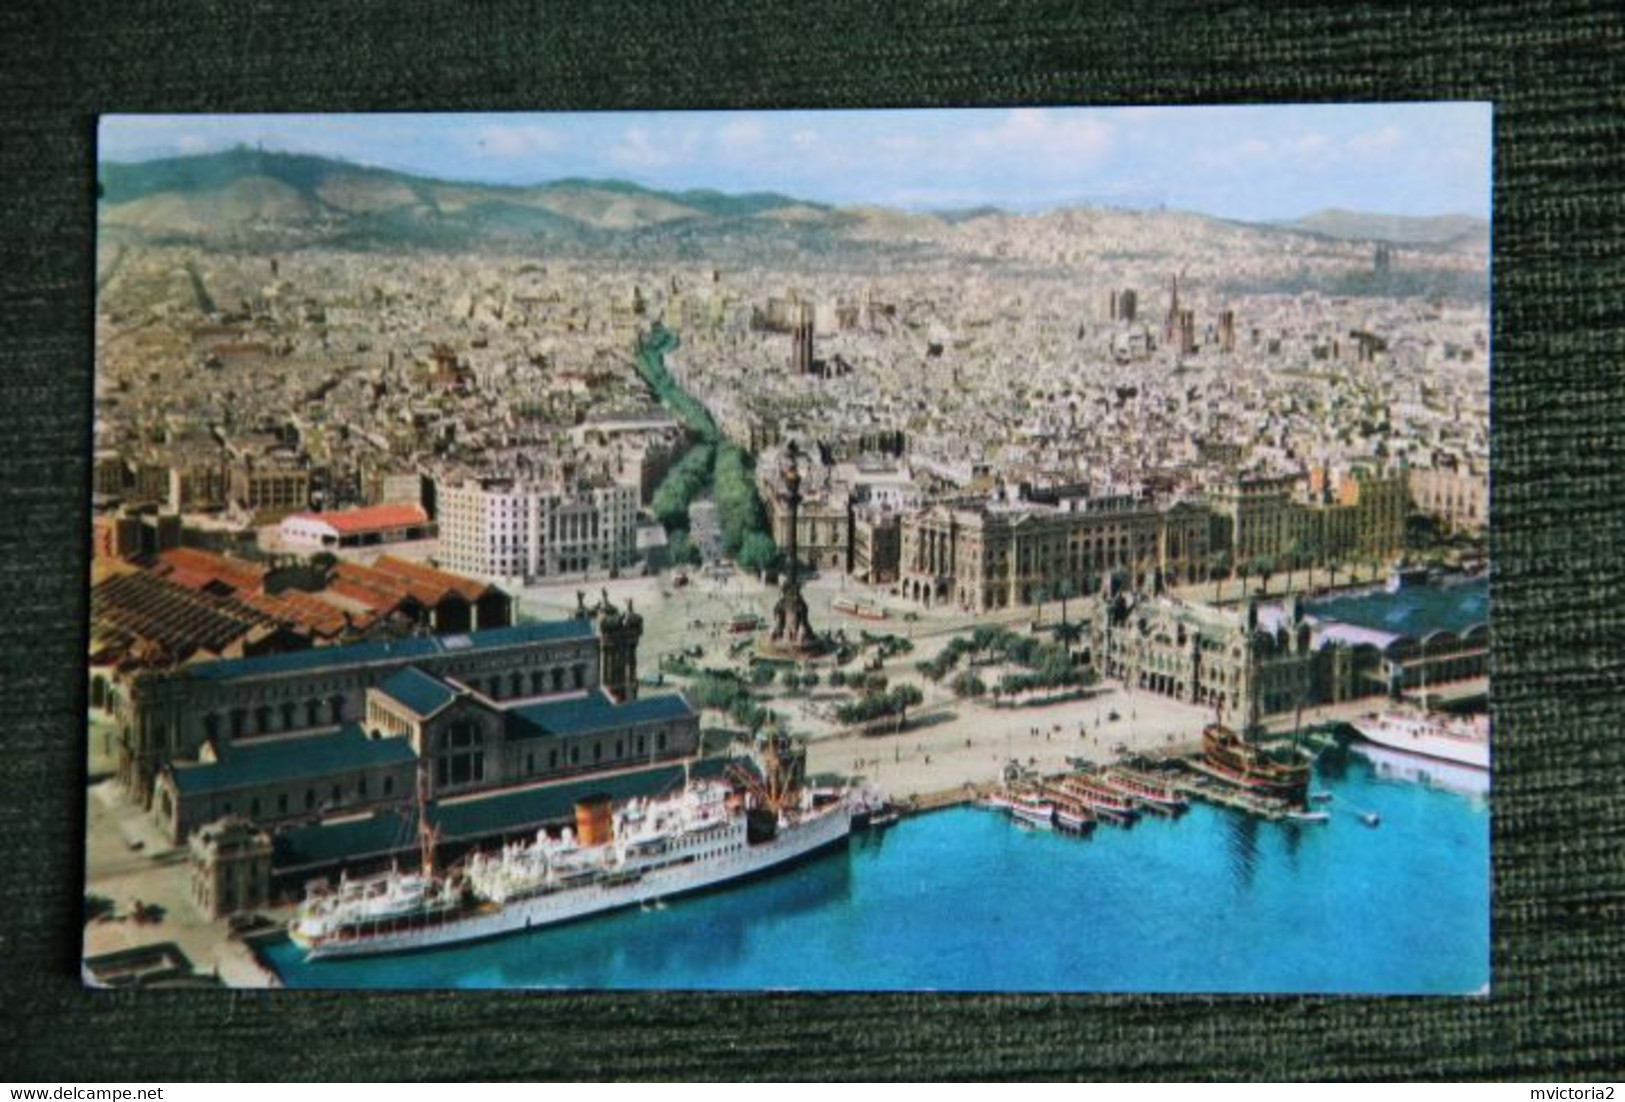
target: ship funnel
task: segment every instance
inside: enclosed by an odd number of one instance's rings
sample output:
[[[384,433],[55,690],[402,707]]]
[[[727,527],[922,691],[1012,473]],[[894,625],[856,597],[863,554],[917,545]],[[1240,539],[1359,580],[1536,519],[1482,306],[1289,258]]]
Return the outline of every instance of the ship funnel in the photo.
[[[593,795],[578,800],[575,805],[576,831],[580,844],[587,847],[607,844],[613,840],[614,832],[611,800],[607,795]]]

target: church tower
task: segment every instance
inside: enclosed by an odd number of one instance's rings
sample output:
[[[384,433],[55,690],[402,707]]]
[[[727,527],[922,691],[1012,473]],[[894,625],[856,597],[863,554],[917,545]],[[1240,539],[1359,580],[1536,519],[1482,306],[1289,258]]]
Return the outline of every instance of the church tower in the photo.
[[[792,373],[797,376],[805,376],[813,373],[813,321],[810,309],[803,303],[797,303],[793,331],[793,344]]]

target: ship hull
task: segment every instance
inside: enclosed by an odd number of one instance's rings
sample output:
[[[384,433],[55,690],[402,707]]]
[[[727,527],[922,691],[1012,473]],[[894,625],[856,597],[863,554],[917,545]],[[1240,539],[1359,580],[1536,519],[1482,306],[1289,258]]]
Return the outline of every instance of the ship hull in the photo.
[[[1483,796],[1489,793],[1491,785],[1490,771],[1485,769],[1392,750],[1380,745],[1361,742],[1353,746],[1353,752],[1370,761],[1378,776],[1387,779],[1427,785],[1468,796]]]
[[[1063,809],[1057,807],[1054,822],[1056,827],[1066,832],[1083,835],[1090,833],[1095,829],[1096,821],[1092,815],[1085,815]]]
[[[1029,826],[1040,829],[1050,829],[1053,824],[1054,812],[1052,807],[1045,805],[1036,808],[1028,805],[1014,804],[1010,806],[1010,815],[1016,820]]]
[[[1180,814],[1189,809],[1189,801],[1176,794],[1154,792],[1135,784],[1125,782],[1108,776],[1105,781],[1108,786],[1128,799],[1160,814],[1175,815]]]
[[[1350,725],[1365,741],[1403,755],[1464,768],[1489,771],[1489,740],[1442,733],[1437,725],[1421,721],[1386,721],[1380,719],[1356,721]]]
[[[1138,819],[1139,813],[1127,796],[1118,794],[1115,789],[1105,789],[1078,783],[1062,784],[1060,791],[1068,797],[1079,802],[1098,818],[1128,826]]]
[[[315,960],[416,952],[554,926],[653,901],[700,893],[778,871],[844,843],[851,834],[851,815],[844,807],[796,827],[771,840],[704,861],[650,868],[637,872],[623,882],[595,883],[562,889],[500,905],[479,906],[449,919],[402,929],[302,943],[308,959]]]
[[[1284,762],[1268,755],[1233,732],[1214,724],[1203,730],[1204,759],[1199,770],[1229,784],[1299,807],[1307,806],[1311,769],[1307,761]]]

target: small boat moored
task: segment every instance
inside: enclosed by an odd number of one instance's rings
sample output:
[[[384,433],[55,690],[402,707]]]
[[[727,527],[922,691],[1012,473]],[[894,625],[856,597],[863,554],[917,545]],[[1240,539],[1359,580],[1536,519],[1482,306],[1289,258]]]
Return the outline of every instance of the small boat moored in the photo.
[[[1030,794],[1019,794],[1011,796],[1008,806],[1009,813],[1013,819],[1030,826],[1041,829],[1049,829],[1053,827],[1055,818],[1055,809],[1053,804],[1038,796]]]

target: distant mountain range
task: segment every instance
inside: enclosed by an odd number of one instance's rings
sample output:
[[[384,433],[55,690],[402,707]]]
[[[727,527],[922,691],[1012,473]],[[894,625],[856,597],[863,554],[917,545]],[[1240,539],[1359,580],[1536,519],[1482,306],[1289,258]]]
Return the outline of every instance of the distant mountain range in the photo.
[[[1380,241],[1407,246],[1433,245],[1470,246],[1488,242],[1489,224],[1485,219],[1464,215],[1448,215],[1417,217],[1360,212],[1337,209],[1328,209],[1279,225],[1339,239]]]
[[[321,157],[238,147],[216,153],[100,165],[102,232],[111,239],[238,248],[284,248],[312,245],[340,248],[542,248],[563,251],[635,251],[649,246],[697,256],[716,244],[744,251],[767,249],[811,253],[840,249],[916,247],[978,222],[1016,217],[990,206],[930,214],[873,207],[838,208],[771,192],[729,194],[713,190],[662,191],[616,180],[562,179],[525,187],[439,180]],[[1383,240],[1402,245],[1473,248],[1487,241],[1488,224],[1466,216],[1414,218],[1332,210],[1263,228],[1311,233],[1330,238]]]
[[[128,163],[104,163],[100,168],[102,226],[116,234],[133,234],[149,240],[244,245],[272,236],[286,241],[360,247],[393,245],[464,246],[520,240],[533,244],[603,244],[607,239],[662,227],[725,230],[729,224],[758,219],[811,223],[840,219],[831,208],[773,193],[727,194],[712,190],[665,192],[615,180],[561,179],[529,187],[437,180],[315,156],[237,148],[215,153]]]

